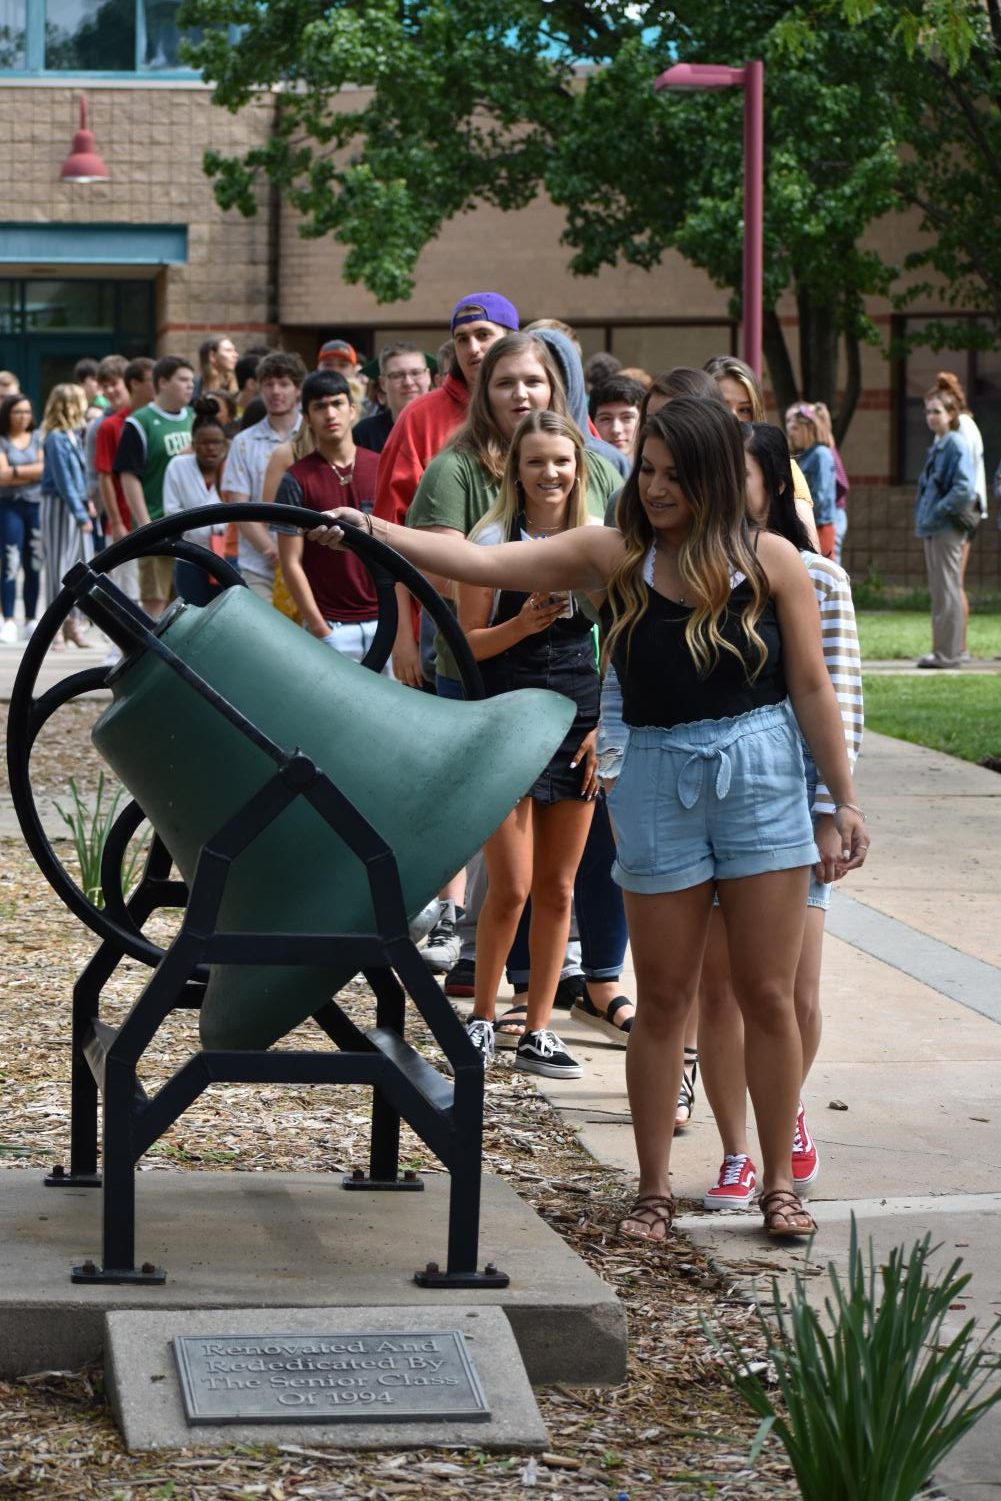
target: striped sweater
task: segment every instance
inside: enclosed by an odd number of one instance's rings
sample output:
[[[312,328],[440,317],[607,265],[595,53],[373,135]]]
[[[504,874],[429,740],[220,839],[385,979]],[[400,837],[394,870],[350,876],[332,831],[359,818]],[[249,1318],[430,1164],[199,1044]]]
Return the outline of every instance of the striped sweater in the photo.
[[[860,653],[850,582],[844,570],[831,560],[814,553],[804,552],[801,556],[812,581],[820,609],[823,652],[826,666],[834,687],[843,725],[849,762],[853,770],[861,747],[864,721]],[[813,810],[815,814],[833,814],[835,810],[833,800],[826,786],[818,779]]]

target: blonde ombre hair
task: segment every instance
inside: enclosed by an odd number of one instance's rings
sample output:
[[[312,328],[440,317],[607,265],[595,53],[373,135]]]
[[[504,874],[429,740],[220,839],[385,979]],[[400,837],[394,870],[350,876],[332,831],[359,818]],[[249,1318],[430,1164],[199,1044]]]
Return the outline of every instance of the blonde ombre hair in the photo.
[[[686,597],[695,601],[684,631],[688,648],[701,676],[708,675],[724,650],[745,661],[743,654],[721,634],[720,626],[728,608],[735,574],[743,574],[751,586],[751,597],[741,610],[741,627],[745,642],[757,655],[757,665],[750,674],[752,682],[767,661],[767,648],[756,627],[768,598],[768,580],[754,550],[747,520],[745,462],[741,423],[719,402],[679,396],[646,420],[640,435],[639,456],[619,498],[615,517],[625,545],[624,554],[608,584],[608,597],[613,619],[605,644],[606,657],[623,638],[627,649],[636,626],[648,608],[648,595],[643,576],[643,563],[656,537],[639,498],[639,478],[646,440],[658,439],[669,449],[679,484],[692,511],[691,529],[679,549],[678,566]]]
[[[54,386],[46,401],[41,426],[44,434],[54,431],[76,432],[83,426],[88,406],[88,399],[85,391],[81,386],[71,383],[65,383]]]
[[[702,369],[719,384],[722,379],[729,378],[737,381],[744,389],[752,409],[752,421],[766,421],[766,416],[763,398],[759,382],[752,368],[742,360],[732,355],[718,355],[710,358]]]
[[[586,457],[583,437],[573,420],[551,409],[529,412],[521,421],[512,438],[497,499],[470,533],[470,540],[474,540],[489,526],[499,523],[506,539],[519,513],[524,509],[524,496],[519,474],[523,441],[527,436],[538,434],[566,438],[573,444],[576,470],[574,483],[568,499],[565,531],[589,523],[586,492],[587,480]]]

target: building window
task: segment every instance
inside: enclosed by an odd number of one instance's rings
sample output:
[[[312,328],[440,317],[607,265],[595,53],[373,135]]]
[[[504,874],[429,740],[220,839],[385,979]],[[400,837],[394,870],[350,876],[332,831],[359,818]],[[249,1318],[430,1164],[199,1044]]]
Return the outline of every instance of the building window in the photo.
[[[176,21],[181,0],[0,0],[0,71],[28,73],[163,74],[193,71],[180,59],[180,43],[185,36],[196,39],[197,31],[182,32]]]
[[[924,395],[935,383],[937,373],[944,370],[954,373],[963,385],[971,412],[983,435],[988,476],[1001,458],[1001,350],[933,350],[925,346],[909,350],[901,365],[899,385],[899,474],[901,483],[915,483],[919,477],[931,439],[924,417]],[[912,336],[928,323],[941,324],[964,320],[945,315],[932,318],[908,318],[900,320],[897,332],[902,337]]]

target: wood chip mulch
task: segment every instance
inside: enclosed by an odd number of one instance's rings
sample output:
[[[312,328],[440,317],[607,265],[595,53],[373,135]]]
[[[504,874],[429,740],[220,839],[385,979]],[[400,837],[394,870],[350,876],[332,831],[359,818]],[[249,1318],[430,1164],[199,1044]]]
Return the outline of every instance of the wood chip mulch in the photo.
[[[617,1388],[548,1387],[536,1393],[554,1448],[536,1457],[487,1455],[478,1451],[334,1452],[310,1448],[306,1430],[301,1444],[133,1455],[125,1452],[103,1391],[101,1371],[47,1372],[0,1383],[0,1498],[4,1501],[307,1501],[376,1501],[425,1496],[501,1501],[548,1496],[554,1501],[705,1501],[779,1501],[799,1494],[777,1445],[768,1444],[752,1468],[747,1459],[756,1424],[727,1384],[700,1320],[734,1331],[753,1359],[762,1355],[745,1292],[729,1283],[678,1233],[662,1248],[617,1240],[614,1230],[633,1185],[586,1154],[571,1129],[505,1061],[498,1062],[488,1082],[484,1167],[504,1177],[611,1287],[626,1306],[630,1338],[628,1379]],[[95,940],[57,901],[17,838],[0,842],[0,906],[4,935],[0,961],[0,1167],[38,1171],[67,1156],[69,999],[74,979],[93,951]],[[339,1171],[364,1161],[369,1115],[367,1090],[338,1090],[335,1119],[328,1091],[321,1107],[307,1088],[222,1086],[199,1099],[147,1155],[149,1169]],[[33,757],[40,791],[62,798],[70,774],[88,788],[96,775],[87,737],[94,705],[61,712],[68,725]],[[196,1046],[190,1012],[169,1019],[149,1053],[146,1074],[155,1084]],[[126,1011],[143,970],[126,962],[109,991],[108,1020]],[[418,1139],[405,1131],[405,1165],[434,1170],[435,1163]],[[412,1041],[433,1047],[417,1018]],[[303,1029],[303,1046],[317,1047],[317,1031]],[[169,942],[169,926],[163,922],[150,936]]]

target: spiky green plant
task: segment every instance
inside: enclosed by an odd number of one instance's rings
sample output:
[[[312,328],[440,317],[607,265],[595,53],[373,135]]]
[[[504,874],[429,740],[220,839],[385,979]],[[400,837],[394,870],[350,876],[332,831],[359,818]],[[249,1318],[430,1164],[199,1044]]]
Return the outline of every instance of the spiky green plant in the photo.
[[[69,810],[56,801],[53,805],[70,830],[80,871],[80,885],[86,896],[95,906],[103,908],[105,899],[101,881],[101,867],[105,846],[118,812],[124,789],[118,786],[106,807],[107,784],[103,770],[99,772],[93,809],[88,808],[73,777],[68,780],[72,806]],[[148,825],[144,834],[142,826],[130,843],[122,870],[123,894],[128,894],[137,874],[140,862],[144,856],[149,836]]]
[[[832,1291],[823,1304],[827,1323],[807,1300],[805,1279],[798,1275],[786,1308],[775,1278],[770,1302],[756,1310],[780,1399],[774,1400],[732,1333],[718,1338],[707,1325],[708,1335],[722,1357],[730,1380],[761,1420],[751,1455],[756,1458],[770,1433],[782,1442],[805,1501],[913,1501],[954,1444],[1001,1398],[997,1359],[985,1348],[1000,1319],[974,1344],[972,1318],[948,1340],[942,1331],[949,1309],[971,1281],[958,1257],[943,1274],[931,1275],[928,1264],[935,1251],[928,1234],[909,1250],[900,1245],[878,1266],[870,1237],[866,1268],[852,1215],[847,1273],[843,1277],[832,1262],[827,1268]]]

